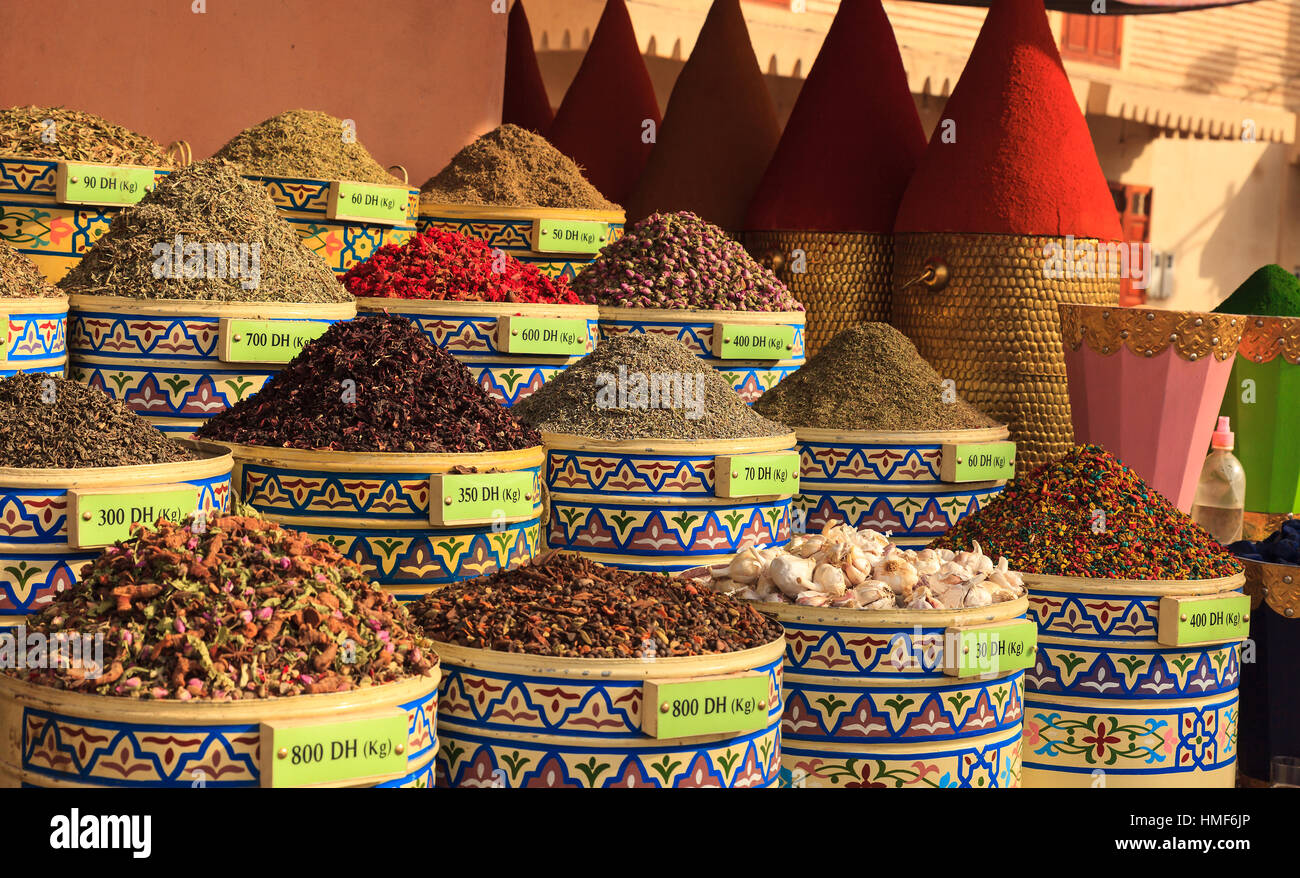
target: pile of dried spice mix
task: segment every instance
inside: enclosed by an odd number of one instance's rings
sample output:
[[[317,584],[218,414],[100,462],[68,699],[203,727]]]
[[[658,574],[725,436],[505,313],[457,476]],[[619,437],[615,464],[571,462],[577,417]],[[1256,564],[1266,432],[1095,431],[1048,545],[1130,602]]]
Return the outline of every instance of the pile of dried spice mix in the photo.
[[[631,226],[622,238],[606,246],[595,261],[582,270],[571,283],[576,293],[587,303],[616,307],[751,311],[801,311],[805,309],[771,271],[758,264],[739,243],[728,236],[723,230],[688,212],[655,213]]]
[[[162,146],[150,138],[109,122],[95,115],[62,107],[23,106],[0,109],[0,155],[88,162],[113,165],[144,166],[171,168],[172,163]]]
[[[1023,573],[1128,580],[1202,580],[1231,576],[1242,569],[1236,560],[1203,529],[1160,494],[1146,485],[1134,472],[1097,445],[1076,446],[1062,458],[1009,482],[1003,493],[929,545],[935,548],[970,550],[976,541],[990,555],[1006,555],[1013,570]]]
[[[582,169],[542,136],[513,124],[504,124],[480,137],[457,153],[446,167],[421,186],[421,201],[431,203],[556,208],[612,211],[620,208],[607,200],[582,174]]]
[[[753,407],[765,416],[792,427],[879,431],[911,431],[975,429],[995,426],[995,422],[945,387],[941,377],[921,356],[910,339],[889,324],[869,322],[837,334],[799,369],[762,395]]]
[[[351,181],[387,185],[404,185],[403,181],[390,174],[373,158],[360,141],[355,123],[322,112],[299,109],[284,112],[241,132],[218,151],[215,157],[239,166],[241,173],[253,176],[287,177],[323,181]]]
[[[390,244],[380,247],[369,259],[354,266],[343,277],[344,286],[357,297],[384,297],[404,299],[564,304],[581,304],[564,278],[554,280],[543,275],[535,266],[523,263],[475,238],[431,227],[402,244]]]
[[[353,300],[320,257],[305,247],[297,233],[279,216],[275,204],[263,188],[240,177],[230,165],[210,159],[171,173],[137,204],[117,214],[104,235],[58,284],[66,293],[153,299],[183,299],[228,302],[279,301],[313,303],[348,302]]]
[[[211,419],[195,434],[200,438],[241,444],[350,452],[471,453],[516,450],[541,444],[539,434],[526,428],[476,384],[465,367],[429,341],[413,323],[397,316],[375,315],[333,325],[324,335],[309,344],[259,392]]]
[[[449,587],[426,596],[410,608],[415,621],[433,641],[496,651],[570,658],[661,658],[726,653],[762,646],[783,636],[781,626],[758,612],[749,604],[658,573],[624,571],[560,552],[543,561]]]
[[[0,467],[72,469],[143,465],[193,460],[197,456],[99,389],[49,374],[21,373],[0,380]]]
[[[49,282],[37,267],[28,257],[0,241],[0,299],[9,298],[33,298],[56,297],[62,295],[61,291]]]
[[[342,692],[429,674],[437,659],[433,647],[394,599],[368,583],[360,568],[328,545],[256,517],[222,516],[193,527],[161,521],[157,530],[144,529],[109,548],[83,569],[80,582],[59,594],[26,626],[46,636],[104,636],[103,673],[92,666],[7,672],[30,682],[86,693],[143,699],[228,700]]]

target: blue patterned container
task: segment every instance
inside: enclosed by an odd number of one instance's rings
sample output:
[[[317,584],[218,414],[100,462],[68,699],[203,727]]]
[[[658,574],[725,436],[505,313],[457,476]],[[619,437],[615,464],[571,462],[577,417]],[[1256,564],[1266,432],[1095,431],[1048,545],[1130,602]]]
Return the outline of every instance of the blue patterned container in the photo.
[[[67,334],[68,296],[32,298],[6,298],[0,295],[0,331],[6,334],[0,337],[0,378],[23,372],[64,375],[67,358]]]

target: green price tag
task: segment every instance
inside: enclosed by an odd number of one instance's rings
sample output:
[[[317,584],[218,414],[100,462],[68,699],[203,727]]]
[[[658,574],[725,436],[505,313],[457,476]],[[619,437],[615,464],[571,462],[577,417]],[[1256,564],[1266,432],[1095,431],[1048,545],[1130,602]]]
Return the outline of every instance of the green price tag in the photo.
[[[1037,640],[1037,625],[1033,621],[1022,620],[1013,622],[989,625],[951,627],[946,630],[944,646],[944,673],[951,676],[963,677],[1004,674],[1030,667],[1034,664]]]
[[[536,516],[539,498],[533,495],[535,476],[531,470],[501,473],[437,474],[430,476],[430,520],[433,525],[440,526],[456,524],[482,524],[525,520]]]
[[[268,320],[233,318],[220,318],[219,359],[228,363],[288,363],[310,342],[318,338],[328,330],[332,323],[325,321],[293,320]]]
[[[725,324],[714,324],[713,343],[713,356],[723,359],[747,359],[770,360],[789,358],[793,354],[795,327],[791,325],[768,325],[764,326]]]
[[[508,316],[499,319],[497,326],[497,347],[502,351],[513,354],[536,354],[566,356],[585,355],[588,349],[589,333],[586,318],[563,318]]]
[[[139,202],[153,186],[155,172],[152,167],[119,166],[74,162],[61,162],[56,171],[56,197],[59,203],[97,205],[130,205]]]
[[[742,732],[760,728],[767,724],[770,693],[768,675],[755,672],[742,675],[704,677],[686,680],[647,680],[643,687],[641,727],[646,734],[659,739]]]
[[[332,219],[377,223],[392,225],[401,225],[407,220],[409,193],[406,188],[346,181],[331,183],[326,215]]]
[[[941,466],[941,478],[944,482],[957,483],[1011,479],[1015,473],[1015,443],[1010,441],[961,444],[946,444],[942,447]]]
[[[69,544],[77,548],[106,546],[128,538],[133,524],[141,524],[152,527],[160,517],[175,522],[195,513],[198,500],[198,487],[187,485],[168,485],[144,489],[68,490],[67,497]]]
[[[1182,646],[1220,643],[1243,640],[1248,636],[1250,613],[1250,597],[1243,594],[1178,597],[1164,597],[1160,599],[1157,640],[1160,644],[1168,646]]]
[[[715,495],[724,498],[736,498],[794,494],[798,491],[800,463],[798,451],[766,453],[740,455],[723,455],[715,457]]]
[[[609,227],[607,223],[595,221],[547,219],[539,219],[534,222],[533,237],[533,248],[535,252],[554,253],[595,254],[604,246],[609,233]]]
[[[408,725],[405,712],[396,708],[392,713],[374,717],[322,723],[270,722],[261,724],[260,756],[261,782],[262,787],[301,787],[382,781],[403,775],[407,766]]]

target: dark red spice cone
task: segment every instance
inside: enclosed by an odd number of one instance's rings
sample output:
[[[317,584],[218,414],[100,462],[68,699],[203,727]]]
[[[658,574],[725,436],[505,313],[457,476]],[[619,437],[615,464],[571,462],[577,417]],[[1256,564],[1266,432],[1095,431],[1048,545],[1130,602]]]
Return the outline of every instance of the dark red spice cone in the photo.
[[[655,212],[690,211],[726,230],[737,231],[743,227],[745,213],[779,140],[780,130],[772,101],[757,62],[738,0],[714,0],[689,59],[678,76],[654,147],[633,196],[626,202],[628,222],[635,222]]]
[[[925,137],[908,84],[897,42],[880,0],[843,0],[791,113],[778,146],[748,210],[746,228],[758,230],[802,230],[892,233],[899,203],[925,148]]]
[[[661,114],[624,0],[608,0],[579,70],[564,97],[547,136],[550,142],[580,165],[589,181],[607,198],[621,206],[629,199],[654,145],[643,138],[646,120],[651,120],[657,130],[661,122]]]
[[[543,81],[534,49],[530,26],[521,0],[516,1],[509,15],[502,115],[502,123],[511,123],[546,136],[554,116]]]

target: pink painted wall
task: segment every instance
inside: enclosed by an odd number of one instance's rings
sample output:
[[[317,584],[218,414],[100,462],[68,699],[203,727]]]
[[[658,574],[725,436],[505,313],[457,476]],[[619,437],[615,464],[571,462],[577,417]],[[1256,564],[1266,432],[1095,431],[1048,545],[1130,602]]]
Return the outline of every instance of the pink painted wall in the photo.
[[[205,0],[206,13],[196,13],[193,0],[64,0],[36,3],[0,0],[0,106],[61,104],[97,114],[166,143],[180,138],[190,141],[196,159],[209,156],[240,130],[287,109],[310,108],[355,120],[359,139],[382,165],[404,164],[417,185],[442,168],[455,151],[500,122],[507,14],[493,12],[492,0],[386,0],[382,4],[349,0]]]

